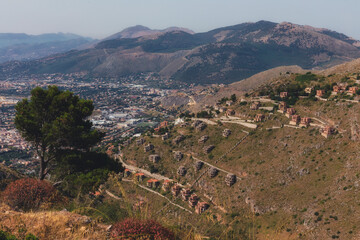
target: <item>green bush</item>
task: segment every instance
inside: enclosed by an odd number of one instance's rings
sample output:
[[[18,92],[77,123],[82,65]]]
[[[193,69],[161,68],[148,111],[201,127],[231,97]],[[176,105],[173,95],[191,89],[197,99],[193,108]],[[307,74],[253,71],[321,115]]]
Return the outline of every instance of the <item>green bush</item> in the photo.
[[[2,230],[0,230],[0,240],[17,240],[19,239],[15,236],[9,233]],[[38,238],[34,235],[30,233],[25,236],[24,240],[39,240],[39,238]]]
[[[197,118],[212,118],[213,116],[213,114],[206,111],[200,111],[202,112],[198,112],[196,115]]]
[[[110,171],[106,169],[96,169],[86,173],[76,173],[66,176],[63,181],[59,187],[59,189],[67,195],[74,197],[78,195],[80,193],[84,194],[85,193],[93,192],[98,189],[98,188],[101,184],[105,183],[108,178]]]
[[[311,73],[312,72],[308,72],[308,73],[302,75],[296,76],[295,80],[301,82],[306,83],[304,82],[309,82],[317,80],[317,76],[316,75]]]

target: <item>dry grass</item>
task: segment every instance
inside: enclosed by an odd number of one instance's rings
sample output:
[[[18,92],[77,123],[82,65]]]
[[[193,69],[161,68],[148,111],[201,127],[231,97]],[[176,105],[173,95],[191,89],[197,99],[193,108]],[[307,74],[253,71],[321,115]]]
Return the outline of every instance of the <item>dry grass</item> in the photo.
[[[64,211],[45,211],[24,213],[11,210],[7,205],[0,205],[0,229],[5,230],[21,237],[21,234],[32,233],[40,239],[47,239],[51,240],[60,239],[107,239],[107,229],[109,226],[97,223],[85,216]]]
[[[327,139],[321,136],[317,127],[311,127],[304,129],[284,128],[267,131],[266,128],[288,124],[289,119],[278,113],[273,113],[267,121],[260,123],[258,128],[232,152],[214,165],[234,173],[239,177],[236,184],[230,188],[224,185],[225,174],[221,173],[215,178],[203,177],[193,189],[203,199],[207,201],[206,195],[212,198],[212,205],[204,215],[188,218],[182,215],[186,221],[198,227],[198,231],[207,236],[216,236],[224,230],[225,224],[229,226],[229,234],[242,226],[245,231],[251,231],[246,227],[249,222],[246,218],[236,226],[230,214],[236,213],[242,216],[249,214],[250,208],[244,201],[249,196],[259,209],[260,215],[255,217],[254,233],[258,239],[327,239],[337,236],[346,239],[357,239],[359,235],[358,223],[359,205],[356,201],[359,191],[359,181],[360,177],[358,156],[360,143],[351,140],[351,126],[358,124],[360,105],[343,102],[328,102],[300,100],[294,107],[301,116],[317,117],[338,125],[339,133]],[[183,184],[192,183],[199,173],[194,172],[192,166],[193,160],[186,156],[181,162],[174,161],[170,150],[179,150],[212,163],[242,136],[241,127],[237,125],[226,124],[222,126],[208,126],[201,134],[189,128],[174,128],[171,133],[171,139],[180,133],[189,136],[183,142],[175,146],[155,138],[145,138],[155,144],[155,152],[160,154],[162,158],[158,164],[167,176],[175,178]],[[135,164],[146,168],[148,161],[142,148],[138,148],[132,144],[124,150],[124,155]],[[206,144],[216,145],[211,157],[202,153],[202,145],[197,144],[197,139],[204,134],[210,135],[210,139]],[[249,111],[249,105],[243,106],[237,104],[233,107],[237,114],[242,114],[251,119],[259,111]],[[180,178],[174,173],[181,164],[188,168],[186,176]],[[218,224],[208,224],[202,217],[217,215]],[[230,128],[233,133],[228,139],[220,137],[223,128]],[[329,81],[338,81],[337,76],[325,79]],[[223,207],[227,213],[220,211]]]

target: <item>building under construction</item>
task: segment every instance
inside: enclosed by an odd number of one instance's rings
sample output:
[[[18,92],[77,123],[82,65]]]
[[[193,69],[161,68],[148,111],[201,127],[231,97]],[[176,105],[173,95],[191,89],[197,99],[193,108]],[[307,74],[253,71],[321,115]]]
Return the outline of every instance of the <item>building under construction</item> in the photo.
[[[201,161],[196,161],[194,165],[195,170],[197,171],[201,170],[202,166],[203,168],[204,163]]]
[[[191,190],[189,189],[182,189],[181,192],[181,197],[183,201],[187,201],[189,198],[191,194]]]
[[[177,173],[179,176],[185,176],[187,172],[186,168],[182,166],[178,168]]]
[[[144,148],[144,152],[148,152],[154,149],[154,145],[153,145],[149,143],[150,144],[145,145]]]
[[[235,184],[236,180],[236,175],[228,173],[225,179],[225,181],[226,185],[230,187],[231,186],[234,184]]]
[[[192,194],[189,198],[188,202],[190,207],[195,207],[197,205],[199,198],[196,194]]]
[[[231,130],[229,129],[224,129],[222,133],[223,137],[227,137],[231,135]]]
[[[158,154],[154,154],[149,156],[149,161],[154,162],[152,163],[156,163],[160,160],[160,156]]]
[[[206,202],[199,202],[195,207],[195,212],[198,214],[200,214],[204,212],[209,208],[209,204]]]
[[[180,194],[181,188],[180,186],[176,184],[177,185],[175,185],[171,188],[171,192],[173,196],[178,196],[179,192]]]
[[[207,135],[205,135],[201,137],[198,141],[198,143],[202,144],[206,142],[209,138],[209,136]]]
[[[203,149],[204,153],[208,154],[209,153],[216,147],[213,145],[208,145],[210,146],[205,146]]]
[[[213,167],[209,169],[208,176],[211,178],[216,177],[219,171],[219,170]]]
[[[183,153],[179,151],[175,151],[174,154],[174,158],[178,161],[182,160],[184,155],[183,154]]]
[[[176,137],[173,139],[173,144],[178,144],[186,138],[182,135],[180,135]]]

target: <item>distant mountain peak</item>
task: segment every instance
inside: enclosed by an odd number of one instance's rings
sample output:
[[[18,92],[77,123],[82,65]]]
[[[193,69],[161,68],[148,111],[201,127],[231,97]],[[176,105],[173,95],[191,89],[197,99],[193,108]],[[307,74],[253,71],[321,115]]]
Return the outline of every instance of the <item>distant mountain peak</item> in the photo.
[[[133,26],[126,28],[120,32],[138,31],[144,31],[151,30],[151,29],[145,26],[141,25],[136,25],[134,26]]]
[[[109,40],[125,38],[134,38],[143,37],[151,35],[156,35],[164,33],[176,31],[180,31],[185,32],[191,34],[195,34],[192,30],[184,28],[176,27],[171,27],[161,30],[151,29],[147,27],[140,25],[130,27],[126,28],[123,30],[104,39],[105,40]]]

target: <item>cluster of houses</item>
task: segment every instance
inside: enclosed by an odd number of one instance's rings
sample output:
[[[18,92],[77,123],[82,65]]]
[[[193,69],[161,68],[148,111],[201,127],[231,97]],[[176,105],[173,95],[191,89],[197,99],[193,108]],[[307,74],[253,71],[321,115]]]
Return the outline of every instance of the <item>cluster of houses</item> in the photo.
[[[136,145],[141,146],[139,145],[144,145],[144,152],[146,153],[151,151],[155,148],[153,144],[149,143],[145,144],[145,139],[141,138],[137,139],[136,140]],[[155,155],[150,155],[151,157],[151,161],[155,161],[160,159],[161,158],[157,155],[155,156]],[[159,158],[159,159],[155,159],[155,157],[158,156]],[[150,157],[149,158],[150,160]]]
[[[279,110],[280,112],[285,114],[290,120],[289,124],[294,126],[298,125],[301,127],[306,127],[310,126],[311,120],[312,122],[311,118],[307,117],[301,117],[300,115],[296,114],[296,110],[293,108],[288,108],[286,103],[284,102],[280,102],[279,105]],[[335,132],[334,128],[330,126],[326,126],[321,129],[321,135],[327,138]]]
[[[305,117],[301,118],[300,115],[297,115],[296,112],[295,108],[288,108],[286,103],[284,102],[280,102],[279,105],[279,112],[283,113],[284,114],[289,118],[290,118],[290,125],[298,125],[302,127],[307,127],[309,126],[311,122],[311,118],[307,117]]]
[[[342,93],[346,92],[347,87],[347,83],[340,83],[338,84],[333,86],[333,92],[332,92],[335,96],[338,93]],[[347,93],[351,95],[355,95],[359,89],[357,86],[353,86],[348,88]]]
[[[231,186],[236,182],[236,175],[230,173],[225,177],[225,181],[226,185],[230,187]],[[207,172],[209,178],[213,178],[217,176],[219,172],[219,171],[217,168],[213,167],[211,167]],[[194,165],[194,168],[196,172],[200,171],[204,165],[204,162],[200,161],[196,161]],[[180,166],[177,171],[177,174],[180,176],[185,176],[187,172],[187,170],[184,166]]]
[[[265,119],[265,115],[261,113],[259,113],[255,115],[254,122],[263,122]],[[253,101],[250,105],[250,110],[257,110],[259,109],[261,105],[260,102],[256,101],[254,103]]]
[[[189,207],[194,208],[195,208],[195,212],[198,214],[200,214],[207,210],[210,206],[207,202],[202,202],[198,201],[200,200],[198,196],[189,189],[185,188],[181,188],[181,186],[176,184],[171,188],[171,192],[174,197],[178,197],[180,194],[182,201],[187,201],[189,205]]]
[[[359,89],[357,86],[349,87],[348,91],[347,89],[346,91],[346,84],[340,84],[338,85],[334,85],[333,88],[332,95],[337,95],[339,93],[345,93],[345,92],[349,95],[355,95]],[[316,90],[316,97],[322,98],[325,94],[327,92],[323,89],[318,89],[320,90]]]
[[[176,184],[173,185],[172,181],[168,180],[164,180],[164,181],[161,188],[164,192],[168,192],[171,191],[171,194],[175,197],[176,197],[180,196],[183,201],[188,201],[188,203],[191,208],[195,208],[195,212],[199,214],[203,213],[205,211],[209,208],[210,205],[206,202],[202,202],[198,201],[200,200],[198,196],[191,191],[191,190],[186,188],[182,188],[180,185]],[[146,185],[147,187],[152,189],[156,189],[160,187],[160,181],[157,179],[150,179],[146,181]],[[138,182],[143,182],[145,178],[145,177],[144,173],[136,173],[135,172],[134,177]],[[124,178],[128,178],[132,176],[132,172],[128,169],[125,169],[124,174]]]
[[[225,176],[225,181],[226,185],[230,187],[234,184],[235,184],[237,179],[235,174],[228,173],[226,177]],[[213,167],[211,167],[208,172],[208,176],[211,178],[213,178],[217,176],[219,172],[219,170],[217,168]]]
[[[346,93],[349,95],[354,95],[358,93],[359,87],[355,86],[348,87],[348,83],[344,82],[346,83],[337,83],[337,84],[333,86],[332,93],[332,95],[336,95],[339,93]],[[326,94],[326,91],[323,89],[319,89],[317,90],[316,91],[316,97],[321,98]],[[283,99],[288,97],[290,93],[286,92],[280,92],[280,93],[279,97]],[[312,87],[308,87],[304,89],[305,93],[310,94],[313,90],[313,88]]]

